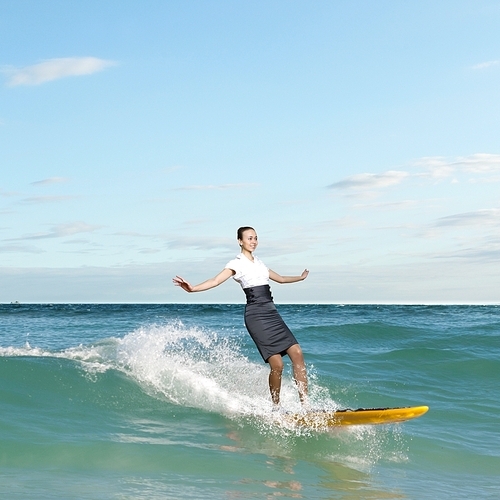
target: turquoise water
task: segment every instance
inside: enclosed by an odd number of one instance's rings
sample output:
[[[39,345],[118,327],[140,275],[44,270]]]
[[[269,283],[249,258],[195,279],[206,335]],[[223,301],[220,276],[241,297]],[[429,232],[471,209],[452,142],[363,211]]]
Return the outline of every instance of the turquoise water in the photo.
[[[267,384],[267,371],[243,326],[243,305],[0,305],[0,499],[214,499],[293,498],[314,499],[447,498],[500,498],[500,306],[385,306],[285,305],[277,307],[301,343],[309,366],[312,404],[318,408],[430,405],[428,414],[403,424],[336,429],[327,433],[278,425],[271,415]],[[288,363],[281,400],[288,410],[300,408]]]

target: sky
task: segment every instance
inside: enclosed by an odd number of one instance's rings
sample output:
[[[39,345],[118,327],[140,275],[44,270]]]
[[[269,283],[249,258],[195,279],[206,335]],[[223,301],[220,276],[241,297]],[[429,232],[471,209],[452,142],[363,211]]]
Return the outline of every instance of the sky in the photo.
[[[307,267],[311,272],[306,282],[271,286],[277,303],[344,303],[473,304],[500,303],[500,6],[499,0],[334,1],[232,1],[0,0],[0,302],[34,302],[241,303],[245,298],[233,280],[207,292],[189,295],[171,283],[176,274],[195,284],[215,275],[239,252],[235,233],[239,226],[253,225],[261,242],[255,254],[280,275],[298,275]]]

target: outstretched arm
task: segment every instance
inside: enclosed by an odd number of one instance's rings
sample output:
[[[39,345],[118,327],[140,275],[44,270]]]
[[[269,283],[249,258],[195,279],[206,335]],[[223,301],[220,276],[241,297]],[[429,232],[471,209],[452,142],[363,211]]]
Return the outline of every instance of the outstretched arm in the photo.
[[[211,289],[219,285],[228,279],[236,273],[233,270],[226,268],[214,277],[203,282],[197,285],[192,285],[181,277],[177,276],[173,278],[173,282],[175,286],[179,286],[187,292],[199,292]]]
[[[305,269],[300,276],[282,276],[275,272],[270,269],[269,270],[269,275],[270,279],[278,283],[292,283],[305,280],[309,274],[309,270]]]

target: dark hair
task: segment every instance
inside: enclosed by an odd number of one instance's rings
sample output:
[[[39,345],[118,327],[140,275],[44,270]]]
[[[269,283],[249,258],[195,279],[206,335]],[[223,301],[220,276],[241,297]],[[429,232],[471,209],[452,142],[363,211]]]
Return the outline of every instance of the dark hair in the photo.
[[[238,240],[242,240],[243,238],[243,233],[248,230],[252,230],[255,231],[253,227],[248,226],[244,226],[237,229],[237,238]]]

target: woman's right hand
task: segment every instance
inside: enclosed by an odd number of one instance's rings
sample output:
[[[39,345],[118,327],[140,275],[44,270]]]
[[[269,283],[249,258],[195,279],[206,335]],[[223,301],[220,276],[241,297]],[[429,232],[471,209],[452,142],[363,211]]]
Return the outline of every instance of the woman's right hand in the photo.
[[[179,286],[187,292],[193,292],[193,287],[189,282],[185,281],[182,277],[178,276],[177,276],[172,280],[175,286]]]
[[[228,268],[224,268],[218,275],[203,282],[194,286],[189,283],[179,276],[176,276],[173,280],[174,285],[179,286],[187,292],[199,292],[211,289],[219,285],[225,281],[230,277],[234,275],[235,271]]]

